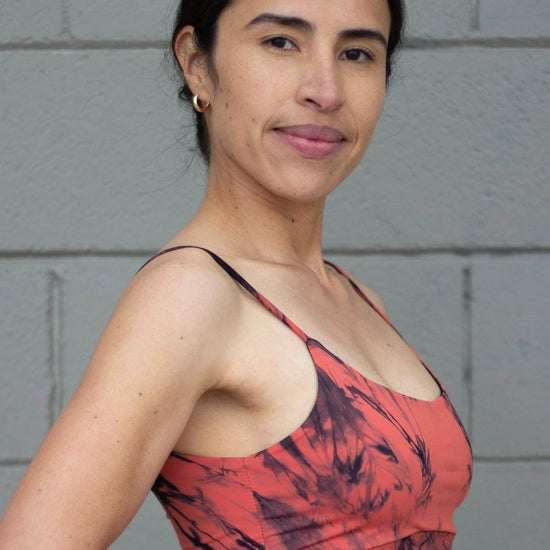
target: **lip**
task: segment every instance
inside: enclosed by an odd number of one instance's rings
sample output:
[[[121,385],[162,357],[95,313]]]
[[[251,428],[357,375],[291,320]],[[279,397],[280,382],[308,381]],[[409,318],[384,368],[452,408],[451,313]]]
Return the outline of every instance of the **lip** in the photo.
[[[275,128],[275,132],[279,138],[306,158],[319,159],[325,158],[330,156],[337,152],[346,140],[345,136],[338,130],[332,127],[307,124],[305,125],[298,125]]]

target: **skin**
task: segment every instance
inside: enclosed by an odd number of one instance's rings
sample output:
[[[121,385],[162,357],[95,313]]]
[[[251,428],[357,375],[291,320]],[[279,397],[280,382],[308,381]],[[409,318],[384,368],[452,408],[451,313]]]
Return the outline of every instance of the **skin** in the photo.
[[[385,93],[385,48],[380,38],[348,36],[345,31],[358,28],[388,38],[391,17],[385,0],[238,0],[220,17],[218,43],[211,64],[193,46],[193,28],[187,27],[178,35],[177,52],[188,83],[201,100],[212,104],[205,114],[212,142],[209,179],[203,203],[191,222],[166,245],[196,244],[215,250],[307,333],[373,381],[419,399],[434,400],[440,388],[394,330],[353,291],[348,283],[322,261],[321,234],[325,198],[354,169],[365,153],[383,106]],[[245,456],[277,442],[298,427],[308,415],[316,398],[317,381],[311,359],[301,340],[242,291],[204,252],[188,249],[161,256],[140,272],[124,291],[94,353],[80,387],[44,441],[0,523],[0,549],[106,549],[124,529],[139,508],[170,451],[210,456]],[[335,145],[280,134],[297,124],[328,128],[342,136]],[[297,25],[267,21],[265,14],[297,18],[308,23]],[[379,308],[384,308],[374,291],[362,287]]]

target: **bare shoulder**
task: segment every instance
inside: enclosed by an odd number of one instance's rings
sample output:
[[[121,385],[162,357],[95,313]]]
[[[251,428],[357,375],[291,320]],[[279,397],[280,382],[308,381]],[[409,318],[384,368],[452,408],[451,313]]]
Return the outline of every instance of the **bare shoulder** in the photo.
[[[387,312],[384,304],[381,298],[378,293],[371,288],[360,282],[361,281],[354,280],[354,281],[363,293],[375,306],[380,312],[387,316]]]
[[[202,372],[217,364],[216,351],[231,334],[232,320],[237,313],[239,302],[239,292],[231,278],[227,276],[205,251],[190,248],[170,252],[155,258],[138,272],[120,298],[106,332],[114,337],[122,337],[130,332],[143,332],[138,341],[154,347],[160,340],[168,352],[172,350],[174,359],[189,370],[194,365],[199,366]],[[187,360],[182,361],[182,353]]]
[[[118,305],[125,307],[130,300],[137,301],[136,305],[146,304],[154,310],[160,304],[164,314],[176,315],[178,320],[185,323],[189,321],[201,320],[201,316],[210,316],[215,323],[222,322],[232,313],[232,306],[237,306],[239,299],[239,293],[233,281],[205,251],[193,248],[187,248],[162,254],[146,264],[136,275],[123,294]]]
[[[146,263],[138,272],[129,285],[128,290],[138,285],[142,289],[158,290],[163,294],[168,293],[182,295],[187,299],[197,294],[209,301],[209,296],[215,301],[222,296],[226,297],[237,296],[234,283],[206,251],[196,248],[189,247],[170,251],[163,251]]]

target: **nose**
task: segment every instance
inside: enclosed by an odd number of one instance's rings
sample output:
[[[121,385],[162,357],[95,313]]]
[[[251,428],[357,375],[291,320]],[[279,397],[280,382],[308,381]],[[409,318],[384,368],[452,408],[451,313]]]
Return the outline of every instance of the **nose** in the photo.
[[[338,72],[337,61],[332,56],[319,54],[307,60],[303,68],[301,80],[298,90],[298,101],[302,104],[314,107],[322,112],[331,112],[337,110],[344,102],[344,97],[341,80],[340,76]]]

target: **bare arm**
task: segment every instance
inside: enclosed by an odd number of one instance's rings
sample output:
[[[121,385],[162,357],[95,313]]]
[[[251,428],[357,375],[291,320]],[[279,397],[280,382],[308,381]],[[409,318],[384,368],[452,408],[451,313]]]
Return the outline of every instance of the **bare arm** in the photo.
[[[0,522],[0,550],[52,549],[61,550],[106,548],[117,538],[138,510],[168,455],[181,434],[197,400],[208,388],[223,387],[224,374],[220,368],[219,353],[230,338],[238,296],[235,286],[215,268],[209,259],[196,250],[169,258],[159,258],[135,278],[123,294],[93,356],[80,386],[44,441]]]

